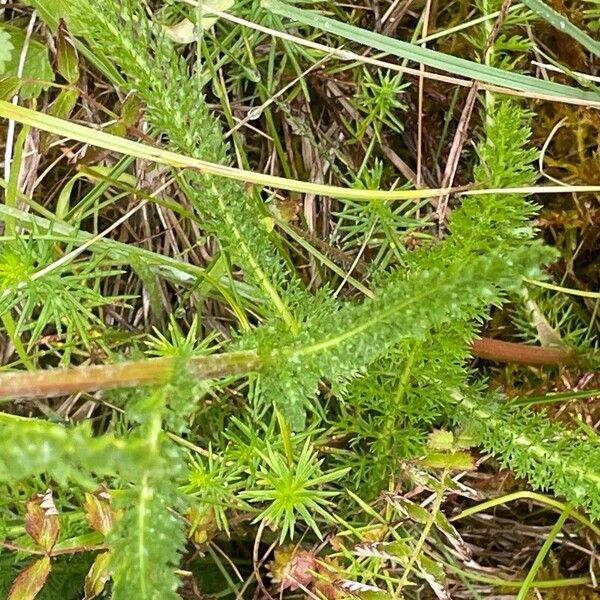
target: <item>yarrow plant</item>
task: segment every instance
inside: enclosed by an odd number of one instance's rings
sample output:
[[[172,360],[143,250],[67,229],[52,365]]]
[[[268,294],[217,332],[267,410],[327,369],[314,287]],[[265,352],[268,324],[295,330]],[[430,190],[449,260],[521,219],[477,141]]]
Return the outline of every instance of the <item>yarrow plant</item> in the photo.
[[[341,592],[406,594],[413,575],[442,596],[444,568],[427,554],[429,536],[439,532],[466,562],[468,550],[441,511],[446,491],[459,489],[448,477],[453,468],[473,469],[468,444],[483,447],[538,489],[555,491],[596,519],[600,514],[597,435],[581,423],[570,428],[490,392],[469,367],[472,341],[495,309],[522,293],[524,280],[539,279],[558,254],[540,241],[532,221],[539,208],[522,193],[471,193],[452,206],[444,239],[432,234],[427,202],[339,201],[337,236],[342,248],[325,248],[331,256],[359,251],[350,263],[371,259],[360,283],[347,272],[337,288],[307,284],[306,272],[275,227],[286,211],[268,206],[282,200],[230,179],[190,169],[176,171],[177,200],[157,198],[157,205],[188,221],[191,231],[203,233],[201,253],[219,257],[199,273],[184,269],[185,301],[159,326],[134,341],[128,359],[115,351],[102,317],[116,318],[106,305],[134,297],[104,294],[103,282],[124,272],[99,268],[113,245],[72,256],[59,235],[7,236],[0,247],[0,315],[20,361],[33,372],[30,350],[49,327],[75,349],[60,354],[60,365],[76,365],[73,355],[97,346],[106,365],[81,365],[73,370],[1,374],[2,395],[33,398],[123,388],[89,400],[104,403],[97,423],[65,424],[44,404],[49,420],[7,413],[0,414],[0,483],[14,486],[49,480],[65,498],[58,510],[48,495],[29,502],[23,528],[6,528],[6,548],[43,557],[20,568],[7,597],[34,598],[57,571],[63,553],[94,554],[84,581],[84,597],[179,599],[183,580],[194,575],[183,564],[187,541],[214,558],[217,538],[236,545],[251,532],[255,537],[252,561],[262,540],[281,545],[305,537],[319,542],[337,530],[332,556],[321,562],[308,553],[292,564],[305,570],[292,576],[276,563],[281,590],[310,586],[325,598],[337,598]],[[222,37],[203,30],[202,6],[164,12],[183,20],[170,27],[136,0],[76,0],[63,7],[43,0],[29,0],[58,38],[63,74],[75,72],[64,63],[82,52],[143,115],[140,123],[128,119],[125,131],[140,133],[175,152],[215,164],[231,165],[223,119],[234,119],[230,101],[221,94],[224,117],[213,111],[209,74],[224,81],[224,74],[203,54]],[[524,188],[535,183],[537,151],[531,148],[531,114],[521,101],[487,93],[482,104],[472,177],[479,188]],[[403,133],[404,76],[362,67],[356,138],[373,131],[369,152],[385,142],[384,132]],[[484,66],[509,70],[517,65],[514,55],[529,50],[529,41],[506,33],[491,40],[490,22],[468,38]],[[141,258],[128,265],[143,284],[145,317],[171,295]],[[420,459],[412,477],[435,498],[431,512],[401,495],[404,463]],[[376,190],[384,178],[383,161],[377,156],[371,165],[365,160],[352,184],[355,189]],[[278,13],[252,3],[251,17],[282,29]],[[530,13],[512,12],[505,25],[511,28],[530,22]],[[349,523],[336,513],[357,503],[362,515]],[[194,314],[185,332],[177,322],[194,298]],[[72,530],[59,531],[56,516],[74,513]],[[492,1],[478,3],[485,15],[507,7]],[[107,185],[132,185],[122,172],[107,179]],[[360,533],[364,542],[347,549],[342,540]],[[206,317],[199,308],[218,302],[216,314]],[[229,38],[226,25],[221,33],[235,48],[245,45]],[[344,290],[349,280],[365,297]],[[195,51],[176,45],[191,38]],[[271,79],[276,62],[272,52],[268,61]],[[427,473],[426,468],[442,470],[439,479]],[[383,497],[384,511],[370,506]]]

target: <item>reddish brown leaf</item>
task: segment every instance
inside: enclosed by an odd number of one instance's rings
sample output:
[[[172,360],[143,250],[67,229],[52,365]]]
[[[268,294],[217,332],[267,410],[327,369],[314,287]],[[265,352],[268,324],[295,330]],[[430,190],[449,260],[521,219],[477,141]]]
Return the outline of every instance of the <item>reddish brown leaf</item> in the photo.
[[[7,600],[33,600],[42,589],[51,571],[50,557],[46,556],[31,564],[22,570],[14,581],[7,597]]]
[[[49,488],[44,495],[39,494],[27,502],[27,513],[25,519],[25,528],[29,536],[49,554],[56,542],[60,528],[58,513],[52,496],[52,492]]]
[[[85,497],[84,508],[87,519],[93,529],[101,533],[105,536],[109,533],[118,517],[117,513],[112,508],[110,504],[111,496],[105,489],[102,488],[94,493],[85,493]]]
[[[103,591],[105,586],[111,575],[110,568],[111,552],[107,551],[99,554],[96,557],[86,576],[84,587],[84,600],[90,600],[98,596]]]
[[[274,559],[269,565],[269,575],[274,583],[278,584],[280,592],[286,589],[294,591],[301,587],[306,587],[313,583],[314,577],[314,571],[317,565],[315,554],[311,551],[289,546],[291,547],[276,549],[274,555]]]

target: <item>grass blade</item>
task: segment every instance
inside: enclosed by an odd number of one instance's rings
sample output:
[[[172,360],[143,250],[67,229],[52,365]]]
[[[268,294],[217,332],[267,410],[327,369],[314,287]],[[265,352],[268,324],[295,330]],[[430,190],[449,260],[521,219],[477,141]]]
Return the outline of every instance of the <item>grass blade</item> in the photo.
[[[404,59],[412,60],[418,63],[456,75],[461,75],[485,83],[510,88],[537,96],[592,104],[598,106],[600,101],[600,94],[557,83],[537,79],[533,77],[492,67],[398,40],[323,16],[316,12],[298,8],[277,0],[264,0],[263,6],[278,15],[370,47]]]
[[[572,23],[564,16],[540,0],[522,0],[522,3],[554,27],[573,38],[593,54],[600,57],[600,43],[592,38],[592,37]]]
[[[305,193],[358,200],[370,200],[376,198],[387,200],[412,199],[434,197],[458,190],[442,189],[396,190],[384,191],[372,191],[306,182],[244,170],[194,158],[181,154],[120,137],[85,126],[74,123],[0,100],[0,116],[52,133],[109,150],[177,168],[192,168],[208,174],[264,186]]]

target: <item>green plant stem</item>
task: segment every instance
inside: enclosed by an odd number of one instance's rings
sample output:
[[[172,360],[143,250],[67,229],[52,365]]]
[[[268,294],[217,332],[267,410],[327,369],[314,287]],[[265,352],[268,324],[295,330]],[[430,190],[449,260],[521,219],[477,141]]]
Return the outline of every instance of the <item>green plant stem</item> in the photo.
[[[569,349],[549,347],[536,346],[504,341],[488,338],[481,338],[473,341],[471,345],[471,350],[472,354],[480,358],[500,362],[505,362],[517,364],[536,365],[552,365],[574,363],[577,361],[577,355]]]
[[[238,181],[287,190],[325,196],[370,201],[375,198],[386,200],[417,199],[435,197],[443,193],[463,191],[465,187],[447,189],[390,190],[386,191],[366,190],[300,181],[277,176],[273,176],[228,166],[208,161],[130,140],[85,126],[74,123],[0,100],[0,116],[52,133],[120,153],[181,169],[190,168],[206,174],[224,177]]]
[[[549,533],[534,561],[519,591],[517,600],[526,600],[529,591],[534,584],[535,577],[557,536],[571,513],[572,508],[569,504],[563,512]]]
[[[382,438],[386,440],[388,452],[392,450],[393,436],[397,426],[398,414],[401,409],[405,399],[412,371],[421,343],[416,341],[405,363],[395,396],[395,400],[392,406],[393,408],[386,417],[384,428],[384,432]]]
[[[599,185],[567,185],[527,186],[492,188],[469,188],[472,186],[460,186],[453,188],[431,188],[384,190],[368,190],[302,181],[264,174],[210,162],[127,139],[22,107],[0,100],[0,116],[49,132],[101,148],[180,169],[190,168],[200,172],[267,187],[334,198],[348,199],[369,202],[376,199],[388,201],[431,198],[446,194],[459,193],[464,196],[478,195],[549,194],[576,192],[599,192]]]
[[[444,490],[440,489],[437,493],[434,503],[431,510],[430,516],[424,526],[418,541],[413,551],[399,583],[396,589],[395,596],[401,598],[401,591],[408,582],[408,579],[414,566],[418,561],[423,548],[435,521],[437,515],[441,507],[444,496]],[[441,477],[441,481],[445,480],[448,470],[445,468]]]
[[[558,393],[552,393],[542,396],[531,396],[517,397],[511,400],[511,404],[518,406],[527,406],[558,403],[583,398],[590,398],[596,396],[600,396],[600,389],[587,389],[583,390]]]
[[[0,316],[0,318],[13,345],[19,357],[28,370],[32,370],[35,368],[33,363],[27,352],[27,351],[17,331],[16,325],[10,312],[6,312]]]
[[[564,512],[567,508],[567,504],[545,495],[538,493],[525,490],[498,497],[469,508],[450,519],[450,521],[456,521],[490,509],[497,506],[518,500],[531,500],[560,510]],[[583,515],[573,509],[570,514],[572,518],[578,521],[585,526],[591,529],[594,533],[600,537],[600,527],[597,526]]]
[[[500,14],[500,11],[495,11],[491,13],[486,14],[466,22],[460,23],[452,27],[445,29],[439,31],[420,38],[415,43],[421,44],[429,42],[458,32],[463,30],[497,18]],[[508,13],[513,12],[522,8],[518,5],[512,5],[507,12]]]
[[[453,564],[445,563],[446,567],[454,572],[463,576],[471,580],[500,587],[519,588],[523,585],[524,580],[512,579],[505,579],[497,577],[481,575],[463,570]],[[568,578],[548,580],[540,580],[534,582],[535,587],[541,589],[550,589],[588,585],[592,583],[591,577],[578,577],[576,578]]]
[[[600,299],[600,292],[595,292],[583,290],[579,290],[565,287],[541,281],[533,280],[528,278],[524,278],[525,281],[531,284],[542,288],[577,296],[595,299]]]
[[[24,145],[30,130],[30,126],[24,125],[18,135],[16,141],[14,149],[14,154],[10,168],[10,173],[7,184],[5,199],[5,206],[12,208],[16,208],[17,204],[17,197],[19,189],[19,182],[23,157],[23,153]],[[5,224],[6,233],[10,235],[15,235],[16,231],[16,226],[13,219],[6,219]]]

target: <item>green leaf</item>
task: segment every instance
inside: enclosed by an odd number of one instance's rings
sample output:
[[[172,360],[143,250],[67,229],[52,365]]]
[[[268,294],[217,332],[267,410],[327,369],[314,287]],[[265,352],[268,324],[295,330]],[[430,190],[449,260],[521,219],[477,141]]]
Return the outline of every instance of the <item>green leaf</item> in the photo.
[[[112,562],[114,587],[112,596],[114,600],[127,600],[134,598],[149,600],[180,600],[176,590],[180,582],[174,571],[179,565],[181,549],[186,541],[183,532],[184,520],[173,513],[174,492],[168,483],[156,482],[145,474],[137,488],[118,497],[119,504],[124,510],[124,516],[115,526],[110,538],[114,551]]]
[[[434,430],[428,437],[427,446],[433,450],[444,451],[448,451],[453,449],[455,441],[454,439],[454,435],[451,431],[443,430]]]
[[[110,550],[97,555],[85,578],[84,591],[84,600],[90,600],[101,594],[104,589],[106,584],[110,578],[110,563],[112,556]]]
[[[0,79],[0,100],[5,100],[9,101],[20,89],[22,84],[21,80],[17,77],[13,76],[8,76]],[[2,32],[0,29],[0,36]]]
[[[470,470],[474,468],[474,460],[470,453],[466,452],[431,452],[424,458],[423,463],[426,466],[434,468],[443,468],[459,470]]]
[[[114,523],[119,514],[110,506],[110,496],[105,489],[101,489],[93,493],[85,493],[84,509],[86,518],[93,529],[99,532],[104,536],[108,535],[112,529]]]
[[[68,119],[76,105],[79,95],[79,91],[76,89],[63,89],[49,107],[48,112],[54,116],[64,119]]]
[[[5,74],[6,64],[10,61],[12,54],[14,48],[9,34],[6,30],[0,29],[0,75]]]
[[[59,30],[59,34],[57,42],[57,70],[69,83],[74,84],[79,80],[79,59],[77,50],[72,41],[68,36],[66,31],[61,27]]]
[[[85,27],[82,20],[78,18],[73,9],[72,0],[23,0],[24,3],[31,6],[36,9],[46,24],[50,27],[52,31],[56,31],[59,25],[60,19],[64,19],[68,23],[69,31],[74,35],[82,35],[85,31]],[[104,52],[93,52],[83,44],[79,44],[76,40],[75,44],[79,52],[85,57],[87,61],[101,72],[111,77],[118,85],[122,85],[124,82],[118,71],[110,59],[104,55]]]
[[[31,6],[38,12],[46,24],[50,26],[52,30],[56,30],[61,19],[68,19],[69,25],[69,29],[76,35],[83,33],[85,29],[81,21],[73,13],[71,9],[71,0],[23,0],[24,4]]]
[[[469,433],[487,450],[499,456],[501,464],[514,470],[518,476],[527,477],[533,489],[552,490],[557,494],[563,495],[575,504],[584,508],[594,520],[600,516],[600,446],[597,434],[581,429],[568,429],[559,423],[554,423],[542,414],[519,408],[507,402],[499,403],[492,398],[464,397],[459,407],[463,411]]]
[[[21,88],[20,93],[22,99],[30,99],[36,97],[54,81],[54,73],[48,57],[48,51],[47,46],[32,38],[27,41],[26,54],[21,79],[25,82]],[[8,61],[5,61],[4,74],[17,77],[19,64],[26,40],[26,35],[23,30],[3,23],[0,28],[4,35],[8,35],[10,43],[13,47],[13,51]],[[30,82],[35,79],[35,83]]]
[[[151,307],[155,315],[161,315],[162,301],[159,282],[155,273],[153,273],[149,265],[144,261],[135,256],[131,256],[131,266],[137,276],[141,279]]]
[[[93,436],[90,422],[70,428],[36,419],[29,419],[0,412],[0,481],[19,481],[35,475],[46,474],[64,484],[68,481],[90,481],[86,475],[93,471],[100,476],[113,476],[119,473],[126,478],[137,475],[141,467],[152,460],[147,454],[145,447],[139,440],[124,441],[116,438],[112,435]]]

